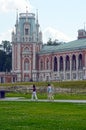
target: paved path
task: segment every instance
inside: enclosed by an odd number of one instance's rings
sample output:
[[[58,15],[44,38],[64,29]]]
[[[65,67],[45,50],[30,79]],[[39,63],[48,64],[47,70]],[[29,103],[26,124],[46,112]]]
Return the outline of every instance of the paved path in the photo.
[[[0,101],[29,101],[29,102],[33,100],[30,99],[26,99],[22,97],[10,97],[12,98],[8,97],[10,98],[7,97],[5,98],[0,98]],[[74,103],[86,103],[86,100],[56,100],[52,101],[53,102],[61,102]],[[41,102],[51,102],[50,100],[44,99],[39,99],[36,101]],[[35,101],[34,99],[33,101]]]

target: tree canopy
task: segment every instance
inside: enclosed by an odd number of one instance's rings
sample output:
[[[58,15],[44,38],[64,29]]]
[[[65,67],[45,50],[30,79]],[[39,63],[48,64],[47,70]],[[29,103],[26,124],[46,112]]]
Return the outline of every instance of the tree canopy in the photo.
[[[12,69],[12,44],[8,41],[2,41],[3,49],[4,50],[0,50],[0,72],[10,72]]]
[[[5,52],[8,53],[10,53],[12,50],[12,45],[10,41],[4,40],[6,41],[2,41],[2,43],[1,43]]]
[[[65,42],[61,42],[58,40],[57,39],[53,40],[50,38],[49,39],[47,42],[47,45],[61,45],[59,44],[63,43]]]

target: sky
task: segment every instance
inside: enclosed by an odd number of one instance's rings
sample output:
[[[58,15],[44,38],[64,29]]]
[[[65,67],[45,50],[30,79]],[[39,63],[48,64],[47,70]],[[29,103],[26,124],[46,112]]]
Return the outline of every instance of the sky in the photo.
[[[25,13],[26,11],[26,7],[28,7],[28,12],[32,13],[36,13],[36,10],[38,10],[38,17],[41,30],[43,34],[43,42],[46,43],[49,39],[50,38],[53,40],[57,39],[57,40],[65,42],[70,42],[68,41],[76,40],[78,35],[78,30],[80,29],[84,29],[86,25],[86,0],[0,0],[0,42],[1,44],[2,40],[6,40],[11,41],[11,35],[12,31],[14,28],[16,20],[16,11],[18,8],[18,13]]]

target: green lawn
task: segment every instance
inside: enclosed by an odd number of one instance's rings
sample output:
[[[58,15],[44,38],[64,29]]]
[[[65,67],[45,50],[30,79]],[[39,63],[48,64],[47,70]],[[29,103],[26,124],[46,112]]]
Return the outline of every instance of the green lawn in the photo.
[[[27,102],[29,101],[23,102],[19,102],[13,101],[15,102],[9,101],[0,101],[0,130],[86,130],[86,104],[74,103],[64,103],[46,102]]]
[[[65,99],[78,100],[86,100],[86,94],[64,94],[66,93],[62,94],[57,94],[59,93],[55,94],[54,95],[54,99],[58,99],[56,100],[61,99]],[[31,98],[32,93],[25,93],[27,94],[21,93],[6,93],[6,97],[23,97],[28,99],[32,99]],[[37,93],[38,99],[47,99],[47,93]]]

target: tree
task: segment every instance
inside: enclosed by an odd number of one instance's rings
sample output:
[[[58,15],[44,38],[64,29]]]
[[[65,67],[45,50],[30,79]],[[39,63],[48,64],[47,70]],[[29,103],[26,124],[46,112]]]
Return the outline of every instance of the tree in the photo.
[[[8,54],[4,51],[0,50],[0,72],[10,72],[12,69],[12,52],[8,53]]]
[[[0,71],[3,72],[4,71],[4,67],[6,59],[6,53],[4,51],[0,50]]]
[[[6,53],[10,53],[12,50],[12,45],[10,41],[5,41],[7,40],[3,41],[2,41],[1,45],[2,43],[4,50]]]
[[[10,72],[12,69],[12,53],[10,53],[6,55],[6,56],[5,65],[4,63],[5,70],[6,72]]]
[[[62,43],[64,42],[59,42],[58,38],[57,40],[56,38],[53,42],[51,38],[50,37],[47,43],[47,45],[60,45]]]
[[[52,41],[50,37],[47,43],[47,45],[52,45]]]
[[[56,38],[53,42],[53,45],[59,45],[63,42],[59,42],[58,38],[57,40]]]

